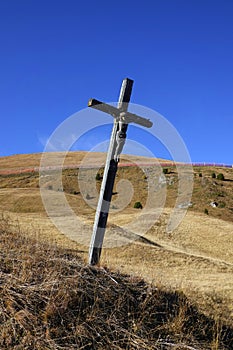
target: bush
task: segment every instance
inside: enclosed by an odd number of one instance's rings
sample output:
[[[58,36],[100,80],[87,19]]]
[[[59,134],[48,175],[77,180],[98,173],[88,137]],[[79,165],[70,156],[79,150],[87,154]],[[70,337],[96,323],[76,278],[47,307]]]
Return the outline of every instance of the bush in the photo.
[[[226,204],[225,202],[220,202],[218,206],[220,208],[225,208]]]
[[[140,209],[144,208],[143,207],[140,201],[137,201],[136,203],[135,201],[134,208]]]
[[[163,168],[163,174],[168,174],[168,168]]]
[[[224,175],[221,173],[217,175],[217,179],[220,180],[224,181],[225,179]]]
[[[102,177],[98,172],[96,175],[96,180],[98,181],[102,179]]]
[[[199,177],[202,177],[202,173],[199,173]]]
[[[207,216],[209,214],[208,209],[205,208],[204,212]]]
[[[212,178],[216,178],[216,175],[213,171],[212,176]]]

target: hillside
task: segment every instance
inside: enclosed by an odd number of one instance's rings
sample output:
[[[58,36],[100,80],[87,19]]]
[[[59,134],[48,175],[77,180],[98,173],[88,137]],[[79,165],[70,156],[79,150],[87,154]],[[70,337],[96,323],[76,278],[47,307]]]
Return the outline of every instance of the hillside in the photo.
[[[233,221],[233,199],[232,195],[233,187],[233,168],[228,168],[203,166],[193,167],[193,173],[195,178],[192,199],[192,205],[190,210],[202,213],[207,209],[210,216],[222,219],[228,221]],[[155,162],[154,158],[148,158],[137,156],[123,156],[120,165],[132,163],[136,167],[123,167],[118,169],[118,183],[122,178],[131,180],[134,188],[137,188],[138,193],[138,197],[142,202],[146,200],[147,195],[146,178],[144,170],[157,162],[162,164],[166,162],[166,167],[167,171],[166,175],[167,187],[167,198],[166,207],[173,207],[177,194],[176,195],[178,179],[176,168],[172,166],[169,167],[169,161],[159,159]],[[39,188],[39,182],[38,171],[40,164],[41,154],[25,154],[6,157],[0,157],[0,188]],[[87,152],[70,152],[65,156],[64,167],[71,168],[64,171],[63,184],[65,192],[72,194],[73,192],[78,193],[80,189],[77,179],[78,171],[78,167],[82,164],[82,160],[87,156]],[[102,153],[94,153],[94,156],[90,157],[90,161],[93,167],[103,166],[106,156]],[[49,163],[53,164],[55,159],[63,158],[64,153],[51,153],[47,155]],[[225,180],[222,181],[212,177],[223,173]],[[218,209],[211,207],[210,202],[217,202]],[[144,164],[149,165],[138,168],[139,164]],[[88,159],[84,163],[85,167]]]
[[[166,189],[166,201],[162,213],[143,236],[137,235],[131,231],[125,233],[122,229],[127,223],[136,221],[141,210],[134,208],[134,203],[139,200],[144,207],[147,200],[148,183],[147,174],[157,170],[152,159],[125,156],[122,160],[122,165],[132,162],[131,166],[121,166],[118,171],[116,185],[114,189],[113,204],[109,218],[109,223],[106,235],[106,244],[123,237],[125,244],[119,247],[105,248],[102,253],[101,266],[107,266],[113,271],[132,276],[128,278],[143,278],[146,283],[152,283],[161,290],[182,292],[197,310],[211,321],[215,320],[220,328],[224,324],[229,327],[233,327],[233,248],[233,224],[232,220],[233,202],[232,192],[233,188],[233,169],[218,167],[194,167],[194,190],[186,216],[180,225],[170,235],[166,231],[166,225],[177,196],[178,186],[178,176],[176,168],[166,162],[166,169],[163,173],[163,182]],[[39,174],[35,168],[39,166],[40,155],[23,155],[0,158],[0,210],[8,216],[13,228],[18,228],[39,245],[48,244],[59,249],[72,251],[86,262],[88,254],[88,248],[98,195],[103,169],[96,166],[103,163],[103,154],[96,154],[92,164],[93,168],[82,169],[81,174],[79,168],[85,153],[71,152],[65,160],[66,168],[62,173],[62,192],[54,171],[44,177],[43,184],[52,200],[64,194],[71,208],[85,225],[85,230],[81,232],[75,230],[65,214],[61,212],[60,222],[70,230],[70,238],[60,232],[46,214],[40,195]],[[131,198],[123,211],[119,210],[122,191],[118,185],[123,179],[130,181],[134,190]],[[86,193],[83,199],[77,176],[82,176],[84,182],[98,171],[100,175],[99,180],[94,179],[95,191]],[[153,212],[148,211],[145,220],[153,220]],[[227,343],[224,347],[208,345],[210,349],[227,349]],[[224,175],[224,181],[214,177],[212,173]],[[140,168],[132,163],[147,164]],[[211,206],[211,202],[217,202],[216,208]]]
[[[6,217],[2,217],[0,223],[0,348],[9,350],[14,349],[20,350],[33,349],[37,350],[48,349],[124,349],[151,350],[178,349],[182,350],[209,349],[231,349],[233,345],[233,329],[222,325],[214,319],[205,316],[188,300],[182,292],[167,290],[149,284],[139,278],[112,271],[106,268],[96,268],[85,265],[75,250],[58,248],[57,246],[46,243],[42,244],[30,238],[10,225]]]

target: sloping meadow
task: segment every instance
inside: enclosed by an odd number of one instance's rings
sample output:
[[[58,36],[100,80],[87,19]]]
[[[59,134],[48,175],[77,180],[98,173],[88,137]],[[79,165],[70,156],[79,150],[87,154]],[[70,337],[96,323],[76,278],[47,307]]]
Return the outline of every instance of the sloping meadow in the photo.
[[[141,279],[133,276],[123,275],[119,272],[111,271],[103,267],[90,267],[83,262],[76,251],[65,250],[52,245],[39,243],[30,239],[18,229],[12,228],[6,217],[0,220],[0,349],[70,349],[190,349],[233,349],[233,330],[215,321],[200,313],[183,294],[175,291],[167,291],[148,284]]]

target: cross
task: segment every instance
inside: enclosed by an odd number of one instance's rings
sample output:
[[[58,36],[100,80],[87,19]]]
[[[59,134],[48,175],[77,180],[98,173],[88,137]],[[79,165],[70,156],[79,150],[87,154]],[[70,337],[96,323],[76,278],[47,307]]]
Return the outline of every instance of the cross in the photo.
[[[95,218],[89,252],[89,265],[96,265],[99,263],[102,247],[107,221],[114,183],[117,171],[119,159],[121,153],[125,142],[128,124],[132,122],[149,128],[154,124],[148,119],[143,118],[135,114],[128,112],[128,104],[130,100],[133,84],[133,80],[127,78],[123,80],[120,92],[117,108],[108,104],[103,103],[95,99],[90,99],[88,102],[88,106],[96,109],[111,115],[114,117],[114,122],[109,146],[103,176]]]

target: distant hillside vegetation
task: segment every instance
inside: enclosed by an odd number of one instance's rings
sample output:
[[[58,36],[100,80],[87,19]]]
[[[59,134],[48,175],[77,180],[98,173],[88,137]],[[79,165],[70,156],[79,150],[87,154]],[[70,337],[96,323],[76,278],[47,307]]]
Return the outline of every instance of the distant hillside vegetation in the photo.
[[[233,169],[231,168],[204,166],[196,166],[193,168],[194,176],[194,185],[192,197],[189,210],[204,213],[210,216],[228,221],[233,222]],[[18,155],[7,157],[0,157],[0,188],[39,188],[39,170],[33,171],[31,170],[39,167],[41,154],[25,155]],[[150,172],[150,169],[159,168],[154,165],[149,166],[156,161],[151,158],[128,156],[125,160],[123,155],[121,163],[129,164],[129,161],[149,164],[141,168],[137,166],[119,167],[114,192],[117,193],[116,190],[117,183],[122,179],[126,179],[131,182],[134,190],[134,195],[128,206],[132,208],[137,201],[141,201],[142,205],[146,202],[148,193],[147,178],[144,172],[144,168]],[[82,198],[80,191],[79,184],[77,180],[79,166],[82,160],[88,153],[86,152],[69,152],[66,157],[64,162],[65,166],[70,166],[73,168],[63,170],[63,190],[68,194],[76,194],[76,203],[86,207],[86,202]],[[167,189],[165,207],[174,207],[177,198],[178,184],[178,174],[175,166],[169,166],[169,161],[165,161],[161,159],[159,161],[162,165],[163,172]],[[51,171],[50,175],[47,179],[47,187],[56,190],[61,190],[56,184],[56,175]],[[91,159],[94,165],[103,164],[105,157],[105,153],[95,153]],[[52,162],[55,157],[63,157],[63,153],[52,153],[48,155]],[[30,203],[28,206],[25,200],[23,205],[33,208]],[[34,200],[35,210],[39,206]],[[17,209],[8,208],[16,212],[19,206],[17,203]],[[97,182],[97,187],[99,190],[101,182]],[[72,198],[67,198],[72,206]],[[87,176],[91,170],[87,169]],[[212,206],[213,201],[216,205]]]

